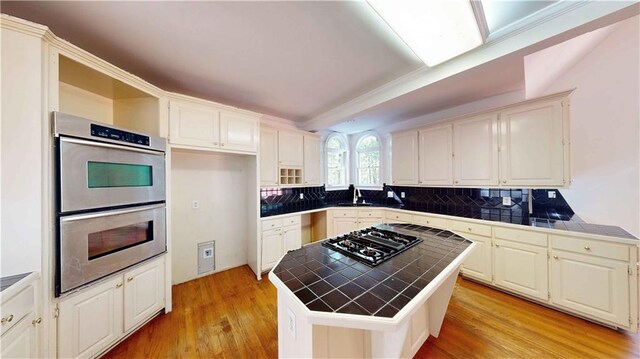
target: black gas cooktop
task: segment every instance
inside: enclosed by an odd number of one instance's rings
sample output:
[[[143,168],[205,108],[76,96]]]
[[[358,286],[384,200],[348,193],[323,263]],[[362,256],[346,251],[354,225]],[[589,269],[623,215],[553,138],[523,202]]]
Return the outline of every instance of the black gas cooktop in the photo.
[[[352,232],[333,238],[326,240],[322,245],[337,251],[372,267],[380,264],[411,247],[423,241],[417,237],[386,230],[371,227],[369,228]]]

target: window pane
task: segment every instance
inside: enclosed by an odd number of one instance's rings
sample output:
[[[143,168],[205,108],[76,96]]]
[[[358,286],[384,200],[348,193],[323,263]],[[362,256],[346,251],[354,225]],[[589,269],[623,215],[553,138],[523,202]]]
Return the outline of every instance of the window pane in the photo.
[[[338,138],[334,137],[333,137],[329,139],[327,143],[327,148],[330,149],[342,149],[342,143]]]
[[[377,148],[379,147],[379,143],[376,137],[372,135],[370,135],[363,137],[358,143],[357,150],[361,150]]]
[[[345,185],[344,175],[344,171],[340,168],[330,168],[328,171],[328,184],[331,186],[336,186]]]
[[[327,166],[330,167],[343,167],[344,163],[344,153],[342,152],[328,152],[327,155]]]

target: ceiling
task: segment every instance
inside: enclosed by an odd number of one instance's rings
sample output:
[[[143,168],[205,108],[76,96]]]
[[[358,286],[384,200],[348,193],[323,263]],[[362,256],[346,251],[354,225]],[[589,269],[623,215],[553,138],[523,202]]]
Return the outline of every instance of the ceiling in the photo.
[[[46,25],[58,36],[165,90],[187,94],[289,120],[300,128],[337,130],[352,133],[387,125],[480,99],[524,89],[524,57],[528,52],[504,50],[505,44],[491,39],[491,34],[509,31],[515,34],[524,32],[521,24],[556,5],[577,8],[572,2],[536,1],[482,1],[489,41],[493,51],[502,55],[492,57],[472,52],[433,68],[427,68],[364,1],[342,1],[166,2],[119,2],[101,1],[58,2],[2,1],[2,12]]]

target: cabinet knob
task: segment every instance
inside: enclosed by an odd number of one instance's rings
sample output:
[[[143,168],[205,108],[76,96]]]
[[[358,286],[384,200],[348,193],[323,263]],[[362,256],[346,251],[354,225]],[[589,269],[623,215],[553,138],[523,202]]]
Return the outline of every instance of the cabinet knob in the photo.
[[[592,250],[591,249],[590,246],[586,245],[588,246],[584,246],[584,249],[588,251]]]
[[[498,248],[501,246],[499,244],[495,244],[495,247]]]
[[[455,182],[454,180],[455,184],[458,184],[460,182],[456,180]]]
[[[116,286],[116,288],[119,288],[123,286],[123,283],[117,283]]]
[[[429,224],[430,224],[430,221],[427,220],[426,223]]]
[[[212,144],[216,146],[219,144],[216,142],[215,142]]]
[[[133,277],[128,277],[130,278],[127,278],[128,283],[129,282],[133,281]]]
[[[13,314],[10,315],[1,319],[1,322],[2,324],[11,322],[13,320],[14,316]]]
[[[556,255],[554,255],[553,257],[554,259],[558,259],[560,258]]]
[[[468,231],[471,232],[472,230],[472,228],[470,227],[468,227]]]
[[[225,146],[225,143],[221,143],[221,146]]]
[[[505,183],[508,181],[504,180],[502,182],[503,184],[507,184]]]
[[[40,324],[42,322],[42,318],[40,317],[38,317],[38,318],[32,321],[32,325]]]

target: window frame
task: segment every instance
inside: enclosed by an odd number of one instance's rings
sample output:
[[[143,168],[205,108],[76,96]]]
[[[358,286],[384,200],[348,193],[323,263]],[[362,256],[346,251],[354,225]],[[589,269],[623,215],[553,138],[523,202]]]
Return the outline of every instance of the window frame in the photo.
[[[366,189],[382,189],[383,183],[383,144],[380,136],[374,132],[368,131],[361,134],[355,142],[354,145],[354,177],[353,182],[355,187]],[[360,162],[359,153],[377,152],[378,152],[378,181],[374,184],[362,184],[359,182],[360,176]],[[359,147],[362,141],[368,137],[374,137],[378,143],[377,147],[365,149],[361,151]]]
[[[340,190],[349,188],[349,143],[346,137],[338,132],[331,133],[326,139],[324,144],[325,158],[324,170],[325,174],[325,190]],[[344,183],[340,185],[333,185],[329,184],[329,163],[328,158],[331,152],[343,152],[343,160],[342,169],[344,173]],[[328,147],[329,142],[335,138],[340,142],[341,146],[341,150],[337,151]]]

